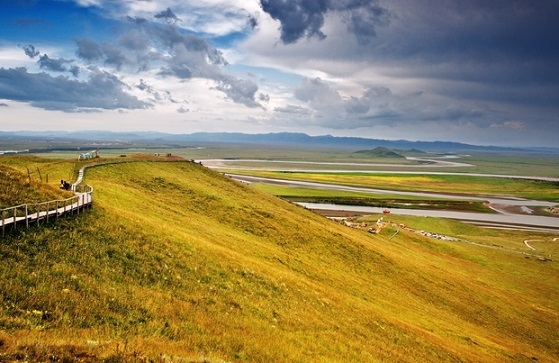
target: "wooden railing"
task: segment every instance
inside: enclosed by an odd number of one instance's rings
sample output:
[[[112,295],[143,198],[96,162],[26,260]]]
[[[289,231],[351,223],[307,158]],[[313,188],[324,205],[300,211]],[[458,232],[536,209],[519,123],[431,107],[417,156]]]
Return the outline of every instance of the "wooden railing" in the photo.
[[[141,160],[120,160],[116,161],[100,162],[83,166],[79,171],[77,180],[71,187],[75,195],[69,198],[61,200],[55,200],[39,203],[31,203],[0,209],[0,226],[2,233],[11,228],[29,227],[29,225],[34,224],[46,223],[52,219],[57,219],[62,216],[70,214],[78,214],[86,208],[91,206],[93,202],[93,188],[88,185],[82,185],[85,169],[91,167],[112,164],[117,164],[143,161]],[[175,160],[179,162],[185,160]]]
[[[93,201],[93,188],[88,185],[81,185],[85,168],[81,168],[77,180],[72,186],[75,195],[69,198],[44,202],[23,204],[2,209],[0,209],[0,226],[3,236],[8,229],[27,228],[33,224],[39,225],[57,219],[62,216],[78,214],[86,208],[91,206]]]

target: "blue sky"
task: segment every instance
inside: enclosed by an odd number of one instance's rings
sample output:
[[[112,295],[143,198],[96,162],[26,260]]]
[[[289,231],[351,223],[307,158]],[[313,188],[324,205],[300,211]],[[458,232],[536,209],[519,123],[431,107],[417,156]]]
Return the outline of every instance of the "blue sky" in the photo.
[[[559,11],[557,0],[471,0],[385,0],[119,0],[0,0],[0,130],[5,131],[32,130],[73,130],[156,131],[173,133],[212,132],[303,132],[313,135],[355,136],[386,139],[445,140],[482,145],[522,146],[559,146],[559,24],[554,17]]]

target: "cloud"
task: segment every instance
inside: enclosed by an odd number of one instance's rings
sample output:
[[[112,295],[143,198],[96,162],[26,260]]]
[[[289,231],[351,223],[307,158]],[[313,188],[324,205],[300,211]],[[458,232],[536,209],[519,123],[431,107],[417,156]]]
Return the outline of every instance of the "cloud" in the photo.
[[[63,76],[54,77],[46,73],[30,73],[24,68],[8,69],[0,68],[0,98],[8,99],[23,102],[30,102],[33,106],[51,110],[58,110],[70,112],[86,109],[144,109],[150,107],[148,103],[141,101],[136,97],[129,94],[125,91],[126,85],[119,80],[114,75],[92,68],[88,81],[81,81],[73,80]]]
[[[307,78],[303,79],[301,86],[295,90],[294,95],[297,99],[308,103],[315,108],[320,108],[339,105],[342,101],[340,94],[325,83],[321,79],[317,77],[313,79]]]
[[[219,79],[217,89],[225,93],[233,102],[243,104],[249,107],[262,107],[259,103],[255,101],[255,95],[258,90],[257,84],[248,79],[242,79],[228,75],[222,75]]]
[[[128,61],[120,49],[112,44],[104,43],[100,44],[92,40],[83,38],[76,38],[75,41],[78,47],[76,55],[82,59],[89,62],[96,61],[103,61],[104,64],[114,66],[119,70]]]
[[[255,29],[258,25],[258,20],[255,16],[249,15],[248,16],[248,26],[249,24],[250,28]]]
[[[170,24],[173,24],[180,21],[180,20],[173,11],[169,8],[167,8],[167,9],[158,13],[153,16],[157,19],[161,19]]]
[[[312,114],[312,111],[307,108],[299,106],[293,105],[289,105],[288,103],[288,105],[281,107],[275,107],[274,110],[275,112],[287,114],[295,116],[308,116]]]
[[[80,73],[81,69],[79,66],[71,66],[69,70],[69,72],[73,74],[75,76],[73,77],[78,77]]]
[[[347,25],[349,31],[354,34],[360,44],[367,44],[377,35],[376,28],[379,26],[387,26],[390,22],[392,15],[388,10],[380,6],[377,2],[364,0],[366,1],[347,1],[347,3],[333,1],[334,9],[342,12],[342,16]]]
[[[33,59],[34,58],[40,54],[40,53],[34,46],[30,44],[31,45],[20,45],[20,46],[24,51],[27,56]]]
[[[74,61],[70,60],[67,60],[62,58],[54,59],[49,58],[47,54],[45,54],[41,56],[40,57],[37,63],[38,63],[40,68],[52,71],[60,72],[64,72],[68,70],[65,65]]]
[[[315,37],[321,40],[326,39],[326,34],[322,31],[327,13],[332,12],[339,13],[347,25],[347,29],[354,34],[360,43],[368,43],[376,34],[376,27],[389,25],[391,15],[388,10],[380,6],[377,0],[291,0],[260,0],[261,9],[280,22],[281,39],[284,44],[293,43],[304,37],[309,38]]]
[[[525,128],[526,126],[525,122],[520,120],[508,120],[501,123],[495,123],[490,125],[490,127],[495,128],[503,128],[515,130],[520,130]]]
[[[383,86],[370,86],[359,96],[344,96],[330,84],[319,78],[304,78],[299,87],[294,90],[294,97],[307,105],[312,112],[310,122],[316,125],[336,129],[351,129],[384,125],[405,127],[415,123],[437,122],[442,124],[450,122],[475,124],[479,127],[486,128],[496,119],[502,116],[497,110],[483,109],[474,104],[464,103],[449,104],[448,100],[441,97],[427,97],[421,92],[415,92],[393,93],[391,89]],[[275,109],[284,112],[290,111],[279,108]]]
[[[78,48],[76,54],[83,60],[91,64],[101,63],[114,66],[118,69],[125,67],[134,67],[136,72],[141,73],[153,68],[158,69],[157,75],[161,77],[172,77],[181,80],[186,80],[197,78],[212,80],[216,83],[215,89],[221,91],[233,102],[251,107],[261,107],[255,98],[259,87],[253,80],[239,78],[226,72],[221,68],[228,64],[220,50],[209,45],[207,41],[202,38],[192,34],[183,34],[175,24],[158,24],[151,22],[139,22],[133,21],[133,27],[118,37],[117,41],[119,46],[107,43],[99,43],[89,39],[79,38],[75,39]],[[159,17],[170,16],[167,11]],[[157,97],[151,89],[152,94]]]

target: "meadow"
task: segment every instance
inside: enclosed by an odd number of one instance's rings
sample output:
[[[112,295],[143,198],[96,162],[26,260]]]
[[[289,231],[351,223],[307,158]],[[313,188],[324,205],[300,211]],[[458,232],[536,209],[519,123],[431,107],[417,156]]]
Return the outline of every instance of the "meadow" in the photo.
[[[399,191],[430,192],[441,192],[466,196],[482,196],[520,197],[530,199],[554,201],[559,202],[559,182],[551,181],[490,177],[485,177],[466,175],[430,175],[426,174],[418,175],[391,173],[362,173],[340,172],[333,173],[325,172],[294,172],[247,170],[230,170],[237,174],[281,179],[318,182],[390,190],[395,194]]]
[[[84,181],[94,187],[94,206],[90,211],[49,225],[2,236],[0,254],[0,361],[58,361],[267,362],[555,362],[559,357],[559,265],[555,260],[559,246],[552,233],[489,230],[449,220],[390,216],[386,227],[377,235],[330,220],[192,162],[147,160],[89,168]],[[49,182],[41,188],[57,189],[51,178],[72,175],[80,164],[72,160],[17,157],[1,158],[2,165],[23,173],[28,169],[49,170]],[[447,235],[471,242],[449,242],[414,233],[402,225]],[[359,223],[374,223],[380,216],[368,216]],[[531,239],[536,252],[522,242]]]

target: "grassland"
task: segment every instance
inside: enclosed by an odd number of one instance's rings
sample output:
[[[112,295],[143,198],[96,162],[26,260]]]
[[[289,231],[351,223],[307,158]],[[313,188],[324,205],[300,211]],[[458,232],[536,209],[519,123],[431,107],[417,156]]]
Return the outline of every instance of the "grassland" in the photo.
[[[347,185],[358,187],[365,187],[398,191],[433,192],[444,192],[449,194],[478,195],[513,196],[539,200],[559,201],[559,183],[550,181],[515,179],[511,178],[484,177],[465,175],[434,175],[424,174],[420,175],[375,173],[361,173],[341,172],[337,173],[321,172],[292,172],[245,170],[241,171],[235,170],[234,172],[244,175],[248,175],[289,180],[297,180]]]
[[[306,188],[260,183],[254,183],[254,187],[258,189],[293,202],[302,202],[366,206],[386,208],[396,208],[441,210],[464,211],[490,213],[494,212],[483,201],[465,200],[454,200],[410,197],[402,196],[396,194],[392,195],[334,190]]]
[[[94,207],[89,212],[51,225],[4,236],[0,247],[0,361],[82,361],[283,362],[555,362],[559,356],[559,265],[553,261],[540,262],[522,241],[529,238],[544,241],[534,243],[540,254],[553,258],[559,251],[552,235],[532,232],[491,231],[447,220],[417,219],[391,216],[396,226],[404,224],[503,248],[493,248],[437,240],[389,226],[377,236],[336,223],[249,186],[238,183],[192,162],[144,162],[100,166],[86,171],[86,182],[94,187]],[[41,160],[13,159],[9,167],[21,170]],[[54,164],[61,174],[74,172],[74,162]]]

